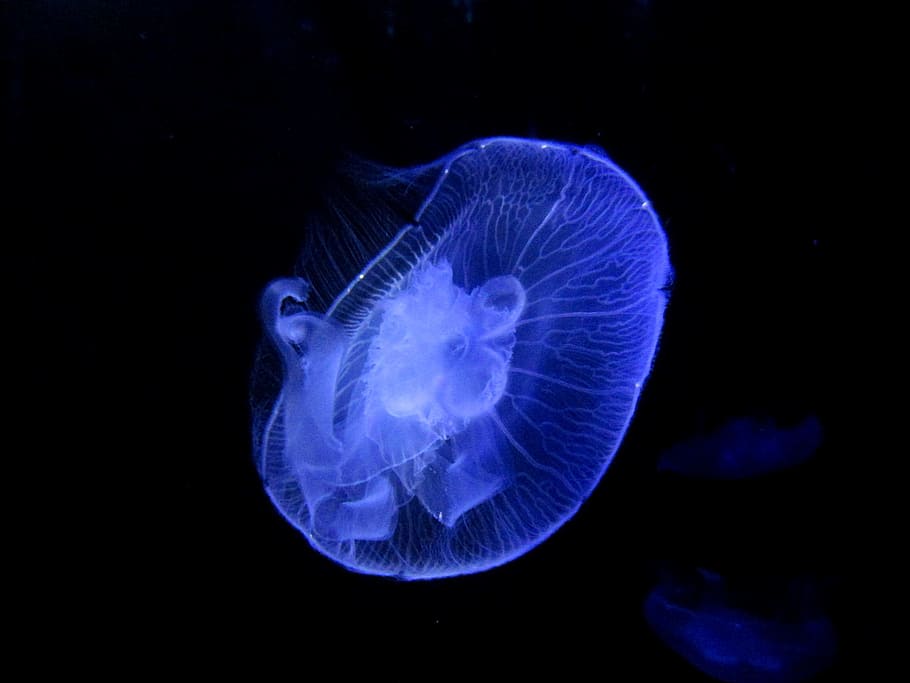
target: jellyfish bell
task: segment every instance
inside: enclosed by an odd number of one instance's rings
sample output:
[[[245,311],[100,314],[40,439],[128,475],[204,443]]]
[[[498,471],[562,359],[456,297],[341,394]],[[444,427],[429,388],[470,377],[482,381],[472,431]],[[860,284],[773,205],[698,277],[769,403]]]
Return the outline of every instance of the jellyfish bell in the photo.
[[[434,578],[481,571],[516,558],[545,539],[574,514],[600,479],[619,446],[652,363],[661,328],[670,270],[665,236],[651,206],[636,183],[598,151],[531,140],[500,138],[472,142],[435,162],[410,170],[374,169],[362,182],[376,200],[368,205],[346,204],[345,215],[371,218],[335,245],[324,239],[300,277],[275,280],[262,295],[262,316],[267,342],[254,376],[254,454],[266,488],[277,509],[322,553],[354,571],[411,579]]]

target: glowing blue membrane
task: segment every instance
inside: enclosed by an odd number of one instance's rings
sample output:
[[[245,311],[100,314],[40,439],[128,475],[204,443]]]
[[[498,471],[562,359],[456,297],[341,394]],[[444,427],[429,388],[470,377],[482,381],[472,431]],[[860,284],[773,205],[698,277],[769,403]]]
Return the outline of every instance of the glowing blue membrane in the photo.
[[[652,362],[661,328],[670,268],[663,229],[637,184],[598,151],[521,139],[491,139],[472,143],[433,163],[410,170],[382,169],[363,179],[368,204],[357,209],[372,222],[357,225],[359,249],[342,239],[311,264],[305,278],[278,279],[267,287],[261,301],[267,344],[254,373],[254,455],[269,495],[282,514],[305,535],[315,549],[354,571],[413,579],[441,577],[480,571],[510,561],[544,540],[573,515],[603,475],[623,437]]]
[[[645,618],[655,633],[667,646],[704,673],[720,681],[731,683],[798,683],[809,679],[830,666],[836,652],[836,636],[832,623],[820,608],[811,582],[795,580],[784,586],[762,586],[758,581],[741,589],[732,589],[723,577],[703,570],[697,575],[666,575],[647,597],[644,607]]]
[[[690,477],[714,479],[739,479],[762,475],[794,466],[808,460],[822,443],[822,427],[818,417],[811,415],[793,426],[780,426],[773,421],[746,417],[733,419],[711,434],[699,436],[673,446],[662,453],[658,461],[658,469]]]

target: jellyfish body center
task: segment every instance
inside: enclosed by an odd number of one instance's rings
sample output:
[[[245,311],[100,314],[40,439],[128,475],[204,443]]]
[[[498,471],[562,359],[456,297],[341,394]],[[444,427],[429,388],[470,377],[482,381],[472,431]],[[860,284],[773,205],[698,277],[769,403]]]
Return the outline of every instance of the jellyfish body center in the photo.
[[[516,278],[509,276],[494,277],[470,293],[453,283],[451,266],[429,264],[415,274],[408,287],[382,302],[382,322],[369,350],[368,412],[382,412],[397,419],[417,422],[429,429],[437,438],[445,438],[461,431],[472,418],[488,413],[503,395],[515,338],[515,324],[525,303],[524,290]],[[386,419],[371,420],[376,427],[389,424]],[[382,443],[382,435],[373,433],[372,437]]]

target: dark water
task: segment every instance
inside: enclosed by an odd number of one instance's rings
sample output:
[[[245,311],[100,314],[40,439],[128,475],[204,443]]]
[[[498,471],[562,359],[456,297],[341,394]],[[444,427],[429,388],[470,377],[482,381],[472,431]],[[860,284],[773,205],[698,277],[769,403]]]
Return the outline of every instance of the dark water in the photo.
[[[59,382],[70,406],[60,425],[96,455],[84,468],[67,455],[63,471],[92,472],[71,510],[85,509],[90,520],[56,556],[72,564],[61,589],[68,618],[99,609],[116,637],[145,651],[144,628],[158,618],[161,653],[214,634],[271,657],[308,659],[333,642],[355,659],[369,646],[385,651],[379,667],[405,679],[427,671],[420,657],[470,671],[484,653],[504,672],[554,664],[636,679],[709,680],[663,646],[641,615],[644,599],[667,563],[732,576],[814,581],[839,638],[834,664],[818,680],[846,680],[877,666],[887,595],[885,505],[876,472],[886,454],[868,440],[869,388],[858,363],[869,318],[859,290],[869,246],[859,235],[884,221],[876,194],[887,146],[887,45],[876,17],[732,3],[419,1],[325,2],[157,2],[22,3],[7,8],[4,142],[16,162],[9,197],[25,207],[22,232],[36,243],[21,254],[33,280],[62,282],[29,304],[54,331],[31,344],[44,355],[37,379],[57,383],[56,363],[87,372],[79,384]],[[562,530],[527,556],[486,574],[411,585],[350,574],[317,554],[272,508],[257,478],[249,448],[248,378],[260,332],[255,307],[265,282],[291,271],[304,237],[304,218],[316,206],[333,164],[348,151],[387,164],[408,166],[436,159],[466,141],[499,134],[598,145],[643,186],[665,225],[676,275],[657,362],[618,456],[590,500]],[[816,456],[790,470],[747,481],[690,481],[657,473],[657,458],[668,447],[744,414],[791,424],[815,414],[825,433]]]

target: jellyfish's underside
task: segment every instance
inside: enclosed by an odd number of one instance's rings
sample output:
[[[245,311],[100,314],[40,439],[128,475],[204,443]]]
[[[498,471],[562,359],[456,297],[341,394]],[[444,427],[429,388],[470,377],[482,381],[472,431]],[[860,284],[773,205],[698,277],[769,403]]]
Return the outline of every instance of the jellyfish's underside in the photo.
[[[432,180],[410,223],[380,227],[389,244],[372,258],[324,311],[307,309],[308,293],[320,283],[296,277],[271,283],[263,296],[262,311],[274,358],[280,359],[281,379],[256,407],[264,417],[256,422],[256,460],[268,492],[277,507],[321,553],[355,571],[415,580],[478,572],[517,557],[544,540],[573,515],[604,473],[619,446],[652,363],[661,327],[670,269],[664,232],[640,188],[599,152],[554,143],[502,138],[471,143],[435,163],[412,171]],[[395,182],[408,183],[409,172],[395,171]]]

